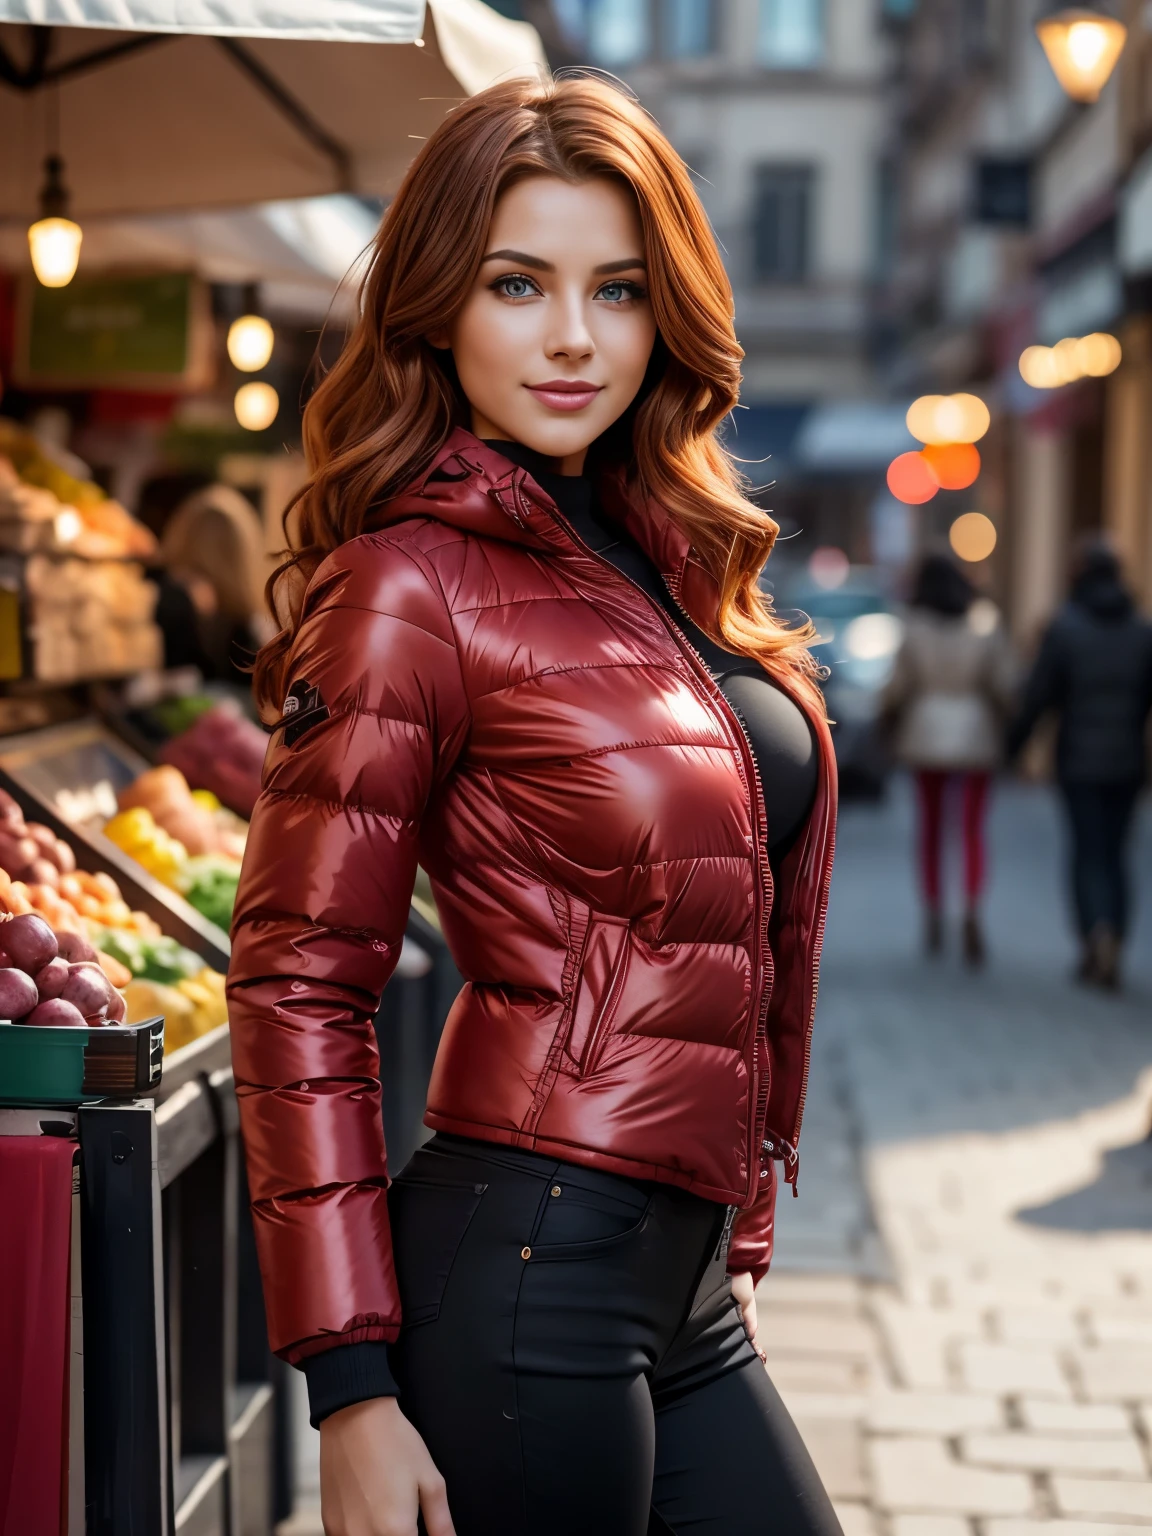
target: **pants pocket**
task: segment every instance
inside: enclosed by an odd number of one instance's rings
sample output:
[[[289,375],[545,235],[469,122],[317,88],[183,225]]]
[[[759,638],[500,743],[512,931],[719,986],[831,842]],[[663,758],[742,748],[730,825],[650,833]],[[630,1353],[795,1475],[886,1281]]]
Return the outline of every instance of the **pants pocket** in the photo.
[[[624,1186],[619,1194],[566,1182],[560,1173],[545,1196],[531,1245],[533,1260],[593,1258],[626,1242],[643,1231],[648,1222],[655,1196]]]
[[[404,1329],[435,1320],[460,1246],[487,1187],[485,1183],[439,1182],[400,1174],[388,1190],[388,1208]]]

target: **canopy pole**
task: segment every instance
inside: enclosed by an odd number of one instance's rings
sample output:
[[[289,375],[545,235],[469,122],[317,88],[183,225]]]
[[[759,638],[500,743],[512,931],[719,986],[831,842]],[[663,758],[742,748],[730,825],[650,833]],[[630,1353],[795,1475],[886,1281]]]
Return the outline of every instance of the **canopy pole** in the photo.
[[[234,38],[218,37],[216,41],[298,131],[332,162],[336,175],[336,191],[353,193],[352,162],[348,149],[337,140],[316,120],[302,103],[241,43]]]
[[[29,27],[33,41],[31,61],[26,68],[21,69],[0,41],[0,83],[24,92],[30,92],[84,73],[142,49],[174,40],[175,34],[149,34],[130,38],[83,54],[54,67],[49,64],[54,28],[46,25],[33,25]]]

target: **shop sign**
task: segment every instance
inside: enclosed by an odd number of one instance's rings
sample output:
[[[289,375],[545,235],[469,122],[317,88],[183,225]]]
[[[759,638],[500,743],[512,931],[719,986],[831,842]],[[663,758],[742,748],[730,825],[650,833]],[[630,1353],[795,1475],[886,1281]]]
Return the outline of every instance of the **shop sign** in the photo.
[[[30,277],[21,285],[15,373],[17,383],[34,388],[114,388],[171,393],[204,386],[209,380],[212,356],[210,307],[205,287],[193,274],[170,272],[144,275],[108,274],[81,275],[65,288],[46,288]]]

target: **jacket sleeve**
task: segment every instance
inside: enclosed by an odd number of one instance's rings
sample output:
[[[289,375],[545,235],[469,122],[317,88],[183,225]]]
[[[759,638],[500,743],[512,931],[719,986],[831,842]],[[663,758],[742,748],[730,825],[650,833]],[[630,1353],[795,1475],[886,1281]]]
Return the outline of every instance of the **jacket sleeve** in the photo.
[[[1067,670],[1065,652],[1059,625],[1055,623],[1045,632],[1039,652],[1024,685],[1019,706],[1006,734],[1006,753],[1011,762],[1021,751],[1042,715],[1062,702],[1066,687]]]
[[[468,711],[447,604],[423,554],[398,538],[377,534],[355,540],[327,560],[309,585],[301,626],[289,662],[287,710],[268,751],[261,794],[253,815],[235,912],[228,988],[233,1062],[272,1349],[293,1363],[338,1345],[393,1340],[400,1324],[386,1200],[387,1174],[373,1018],[402,944],[416,868],[418,829],[427,798],[455,760],[468,730]]]

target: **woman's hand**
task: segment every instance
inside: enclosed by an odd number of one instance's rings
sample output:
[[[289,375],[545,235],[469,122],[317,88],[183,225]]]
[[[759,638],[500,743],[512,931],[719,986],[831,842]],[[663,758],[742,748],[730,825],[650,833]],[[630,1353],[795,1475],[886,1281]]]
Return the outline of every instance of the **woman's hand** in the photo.
[[[730,1275],[732,1293],[739,1304],[746,1332],[752,1345],[762,1362],[766,1362],[766,1354],[757,1341],[757,1331],[758,1321],[754,1282],[750,1271]]]
[[[322,1519],[326,1536],[416,1536],[418,1513],[422,1513],[428,1536],[455,1536],[443,1480],[417,1430],[403,1415],[395,1397],[380,1397],[354,1404],[327,1417],[321,1424],[320,1474]]]

